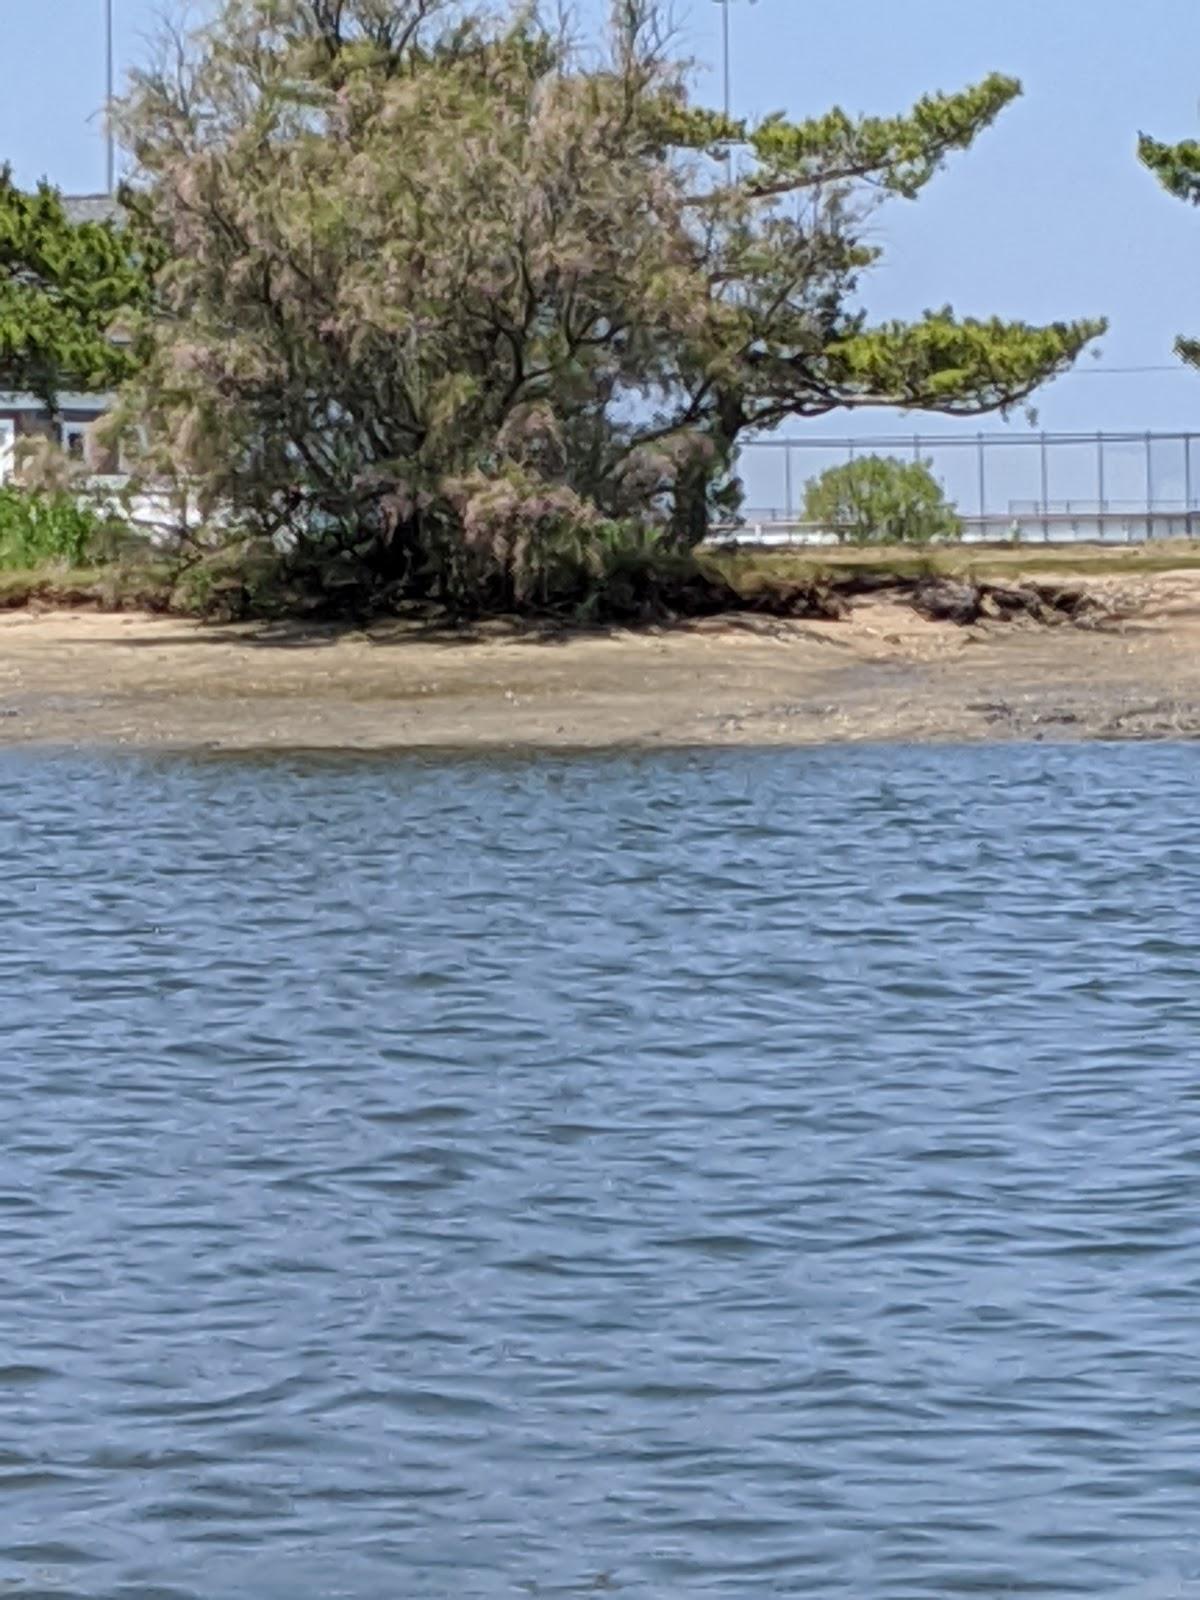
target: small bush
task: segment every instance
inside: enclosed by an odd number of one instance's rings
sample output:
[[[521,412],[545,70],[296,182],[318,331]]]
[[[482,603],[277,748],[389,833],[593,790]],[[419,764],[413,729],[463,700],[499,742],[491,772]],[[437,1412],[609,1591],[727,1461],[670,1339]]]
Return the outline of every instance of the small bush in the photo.
[[[478,471],[451,484],[450,506],[443,522],[446,552],[439,561],[444,602],[466,612],[552,613],[596,620],[637,615],[660,607],[662,591],[676,583],[684,567],[691,573],[695,565],[670,548],[664,533],[633,520],[608,519],[564,485],[546,481],[522,465],[511,463],[490,476]]]
[[[50,561],[77,567],[94,556],[93,546],[103,526],[95,514],[68,495],[3,486],[0,490],[0,568],[8,570],[37,567]]]
[[[805,496],[805,519],[836,535],[839,543],[870,544],[924,543],[961,537],[961,520],[934,476],[929,461],[906,462],[893,457],[863,456],[831,469],[808,483]]]

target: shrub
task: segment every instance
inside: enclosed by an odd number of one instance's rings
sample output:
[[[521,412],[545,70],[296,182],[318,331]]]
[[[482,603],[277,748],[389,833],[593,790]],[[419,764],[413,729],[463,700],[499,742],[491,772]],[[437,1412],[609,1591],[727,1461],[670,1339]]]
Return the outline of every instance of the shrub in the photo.
[[[93,545],[103,526],[93,511],[81,505],[70,495],[2,486],[0,490],[0,567],[8,569],[35,567],[51,561],[77,567],[93,554]]]
[[[871,544],[924,543],[961,537],[961,523],[953,506],[947,500],[927,461],[905,462],[895,457],[863,456],[828,470],[806,486],[805,519],[836,535],[840,543]]]

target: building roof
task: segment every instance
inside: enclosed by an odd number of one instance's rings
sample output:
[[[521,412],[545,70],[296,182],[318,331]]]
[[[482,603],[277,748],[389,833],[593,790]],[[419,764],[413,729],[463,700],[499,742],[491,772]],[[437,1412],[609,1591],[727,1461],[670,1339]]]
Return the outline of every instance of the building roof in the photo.
[[[63,195],[63,204],[68,220],[73,223],[117,221],[121,215],[121,208],[115,197],[108,194],[94,194],[77,196]]]
[[[59,413],[85,413],[98,417],[110,409],[114,402],[113,394],[92,394],[64,393],[57,396]],[[14,415],[45,415],[45,401],[29,393],[10,392],[0,392],[0,419],[10,420]]]

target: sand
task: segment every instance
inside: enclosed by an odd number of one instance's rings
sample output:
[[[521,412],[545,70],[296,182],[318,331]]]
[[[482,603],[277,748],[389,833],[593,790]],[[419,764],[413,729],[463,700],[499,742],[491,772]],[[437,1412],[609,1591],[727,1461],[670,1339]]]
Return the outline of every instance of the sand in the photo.
[[[1097,627],[990,621],[967,627],[925,621],[898,598],[868,597],[839,623],[729,617],[659,629],[531,636],[496,625],[465,635],[428,635],[410,626],[389,625],[358,633],[317,627],[213,626],[176,618],[75,611],[18,611],[0,616],[0,741],[12,744],[207,749],[583,748],[814,744],[823,742],[1186,737],[1200,735],[1200,571],[1186,570],[1124,580],[1088,580],[1118,614]]]

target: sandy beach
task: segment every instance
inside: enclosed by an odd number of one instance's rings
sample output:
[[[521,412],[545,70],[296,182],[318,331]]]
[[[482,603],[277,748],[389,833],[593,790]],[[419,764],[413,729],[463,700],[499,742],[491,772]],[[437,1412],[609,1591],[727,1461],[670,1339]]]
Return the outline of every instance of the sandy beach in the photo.
[[[220,626],[140,614],[22,610],[0,615],[0,742],[40,744],[234,749],[590,748],[613,746],[797,745],[836,741],[1154,738],[1200,735],[1200,572],[1193,569],[1087,583],[1111,614],[1088,627],[985,620],[968,627],[924,620],[897,596],[864,596],[841,622],[734,616],[642,631],[538,635],[494,624],[468,634],[430,633],[397,624],[360,632],[305,626]]]

